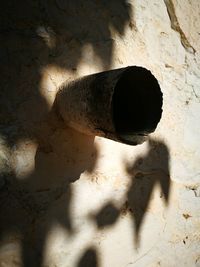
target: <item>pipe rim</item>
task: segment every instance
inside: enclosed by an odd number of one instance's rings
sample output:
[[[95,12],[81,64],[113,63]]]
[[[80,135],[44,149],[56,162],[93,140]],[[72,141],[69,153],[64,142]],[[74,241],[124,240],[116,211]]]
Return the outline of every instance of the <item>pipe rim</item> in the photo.
[[[121,73],[117,82],[114,87],[113,92],[111,104],[113,126],[118,139],[122,142],[127,144],[134,145],[139,144],[145,141],[147,137],[147,135],[155,131],[160,121],[162,115],[163,95],[159,84],[156,78],[150,71],[145,68],[138,66],[129,66]],[[133,103],[135,106],[131,107],[131,100],[134,95],[139,99],[133,99]],[[134,112],[137,111],[141,113],[138,119]],[[125,81],[126,83],[126,92],[122,86]],[[127,115],[127,122],[122,121]],[[127,101],[124,102],[124,97],[128,97]],[[143,119],[143,123],[139,121]],[[124,110],[122,106],[125,104],[124,108]],[[121,110],[121,115],[119,110],[119,109]],[[147,110],[150,109],[150,112]]]

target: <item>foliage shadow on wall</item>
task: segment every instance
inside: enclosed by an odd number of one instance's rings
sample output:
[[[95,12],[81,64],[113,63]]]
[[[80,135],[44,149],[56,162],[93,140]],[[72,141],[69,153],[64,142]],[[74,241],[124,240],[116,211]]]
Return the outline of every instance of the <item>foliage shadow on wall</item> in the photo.
[[[161,188],[161,192],[160,197],[164,197],[166,203],[167,205],[169,197],[170,189],[170,183],[169,162],[170,160],[169,151],[166,144],[162,141],[151,139],[148,140],[149,146],[148,152],[145,156],[137,158],[133,163],[125,162],[125,168],[127,172],[130,177],[131,181],[129,188],[125,197],[125,201],[124,205],[120,207],[116,207],[115,203],[109,202],[104,206],[95,214],[91,217],[95,222],[98,228],[101,229],[114,224],[118,221],[119,217],[127,214],[127,213],[131,215],[133,228],[134,232],[134,240],[137,247],[139,246],[140,242],[140,230],[144,221],[145,216],[148,211],[148,205],[152,198],[152,194],[155,186],[158,182]]]
[[[78,263],[77,267],[99,267],[98,260],[98,256],[95,248],[93,247],[89,247],[84,253],[81,257]]]
[[[10,154],[10,158],[6,160],[4,168],[1,173],[0,216],[0,245],[7,241],[12,240],[13,236],[21,240],[22,248],[22,263],[23,267],[42,266],[47,235],[52,228],[54,224],[59,224],[71,235],[74,231],[73,223],[70,214],[70,205],[73,195],[71,183],[77,180],[84,171],[92,172],[98,155],[97,150],[93,142],[95,138],[85,136],[66,127],[49,104],[42,91],[43,70],[51,66],[72,72],[75,72],[81,60],[85,45],[90,45],[104,68],[109,68],[112,60],[113,44],[111,33],[111,27],[120,35],[124,35],[125,27],[129,22],[131,14],[130,7],[126,0],[104,1],[81,1],[49,0],[27,1],[23,0],[19,2],[12,0],[2,3],[0,11],[0,70],[1,74],[0,89],[0,135]],[[23,176],[23,178],[19,177],[20,170],[16,170],[14,161],[18,159],[23,161],[17,151],[21,146],[25,157],[33,142],[37,147],[35,157],[35,165],[33,170]]]

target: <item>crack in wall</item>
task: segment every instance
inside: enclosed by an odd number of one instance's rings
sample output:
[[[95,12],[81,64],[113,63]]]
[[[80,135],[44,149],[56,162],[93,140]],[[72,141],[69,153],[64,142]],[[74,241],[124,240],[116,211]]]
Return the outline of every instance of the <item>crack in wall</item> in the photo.
[[[186,50],[187,51],[193,54],[195,54],[196,51],[192,45],[191,45],[182,29],[181,28],[178,19],[176,15],[175,8],[172,0],[164,0],[165,6],[166,6],[169,17],[171,23],[171,27],[174,31],[178,32],[180,36],[180,40],[183,46]]]
[[[197,99],[199,100],[198,103],[199,101],[200,103],[199,96],[197,94],[195,88],[194,90],[194,86],[192,86],[192,91],[194,95],[196,98]]]

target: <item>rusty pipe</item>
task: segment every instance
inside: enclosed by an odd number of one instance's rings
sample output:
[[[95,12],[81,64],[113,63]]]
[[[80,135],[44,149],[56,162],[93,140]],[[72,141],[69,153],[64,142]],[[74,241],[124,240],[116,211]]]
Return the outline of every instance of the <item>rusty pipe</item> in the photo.
[[[162,93],[158,82],[149,70],[141,67],[133,66],[117,69],[103,72],[86,76],[74,81],[62,85],[56,97],[56,104],[59,112],[64,121],[71,127],[86,134],[101,136],[120,142],[133,145],[139,144],[145,141],[148,134],[154,131],[161,118],[162,112]]]

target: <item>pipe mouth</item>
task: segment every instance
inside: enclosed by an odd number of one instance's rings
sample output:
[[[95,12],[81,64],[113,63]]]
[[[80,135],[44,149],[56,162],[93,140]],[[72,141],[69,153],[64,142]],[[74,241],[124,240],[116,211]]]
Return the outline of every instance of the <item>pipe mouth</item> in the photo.
[[[117,135],[119,139],[125,143],[135,145],[143,142],[148,134],[154,131],[161,118],[162,112],[162,93],[160,87],[156,78],[152,75],[150,71],[146,69],[141,67],[134,66],[132,67],[127,67],[120,77],[115,86],[112,101],[112,113],[115,130]]]

